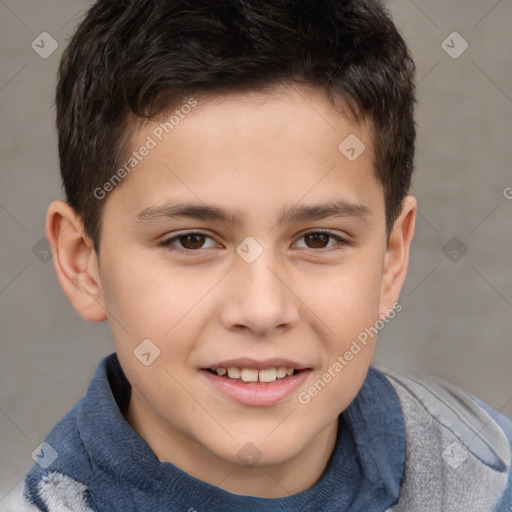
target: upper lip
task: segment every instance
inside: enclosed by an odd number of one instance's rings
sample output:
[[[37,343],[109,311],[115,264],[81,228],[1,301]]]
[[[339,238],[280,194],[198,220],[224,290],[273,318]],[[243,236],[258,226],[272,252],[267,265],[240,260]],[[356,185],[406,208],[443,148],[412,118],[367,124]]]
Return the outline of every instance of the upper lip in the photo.
[[[215,370],[219,368],[228,368],[232,367],[241,368],[247,368],[261,370],[272,368],[277,368],[281,367],[292,368],[298,370],[310,368],[308,366],[288,359],[280,358],[271,358],[263,360],[257,360],[249,358],[240,358],[236,359],[225,360],[205,367],[205,368]]]

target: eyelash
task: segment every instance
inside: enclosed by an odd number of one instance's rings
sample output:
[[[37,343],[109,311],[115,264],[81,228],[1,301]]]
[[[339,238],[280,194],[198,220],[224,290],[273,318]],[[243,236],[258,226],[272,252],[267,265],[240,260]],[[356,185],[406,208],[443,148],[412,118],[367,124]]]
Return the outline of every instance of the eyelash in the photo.
[[[184,254],[188,256],[200,256],[202,251],[206,250],[208,249],[186,249],[175,246],[172,245],[172,242],[176,241],[183,237],[191,235],[201,235],[213,239],[210,235],[197,231],[191,231],[187,232],[184,232],[162,241],[158,245],[164,247],[170,251],[180,254]],[[351,246],[351,242],[329,231],[317,230],[312,230],[301,235],[300,239],[312,234],[325,234],[332,238],[336,239],[338,242],[338,247],[334,246],[336,248],[323,248],[317,249],[307,248],[307,250],[315,252],[331,252],[342,250],[347,246]]]

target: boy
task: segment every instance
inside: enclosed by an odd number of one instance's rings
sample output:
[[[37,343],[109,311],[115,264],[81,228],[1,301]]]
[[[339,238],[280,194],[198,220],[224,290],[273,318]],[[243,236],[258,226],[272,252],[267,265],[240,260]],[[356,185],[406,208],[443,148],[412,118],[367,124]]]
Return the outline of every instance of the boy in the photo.
[[[446,383],[411,378],[370,367],[378,331],[402,309],[398,299],[406,274],[417,201],[408,194],[414,156],[414,66],[404,42],[378,0],[224,0],[144,0],[117,2],[99,1],[92,6],[62,58],[56,99],[61,171],[68,202],[56,201],[49,206],[46,229],[59,282],[79,315],[91,321],[108,320],[117,351],[100,363],[85,395],[48,435],[25,482],[24,504],[12,510],[75,511],[444,511],[509,511],[511,506],[510,420]]]

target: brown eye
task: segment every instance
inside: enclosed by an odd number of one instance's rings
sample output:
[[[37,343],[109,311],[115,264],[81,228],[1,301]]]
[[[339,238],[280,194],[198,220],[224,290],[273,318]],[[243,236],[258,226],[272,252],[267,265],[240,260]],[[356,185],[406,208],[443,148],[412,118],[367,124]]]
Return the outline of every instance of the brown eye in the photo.
[[[180,253],[195,255],[195,253],[200,254],[204,250],[215,246],[214,240],[209,235],[198,232],[191,232],[187,233],[182,233],[167,239],[159,243],[160,246],[163,246],[170,250]],[[210,245],[203,246],[209,241],[207,240],[211,240]]]
[[[182,246],[186,249],[194,250],[199,249],[204,243],[206,236],[198,233],[183,235],[178,238],[180,241]]]
[[[325,253],[343,249],[350,244],[350,242],[336,234],[324,231],[312,231],[302,235],[299,241],[306,244],[298,247],[308,249],[312,251],[320,253]]]
[[[327,246],[329,240],[333,236],[326,233],[320,232],[315,233],[311,233],[304,236],[305,239],[309,245],[309,247],[314,249],[323,248]]]

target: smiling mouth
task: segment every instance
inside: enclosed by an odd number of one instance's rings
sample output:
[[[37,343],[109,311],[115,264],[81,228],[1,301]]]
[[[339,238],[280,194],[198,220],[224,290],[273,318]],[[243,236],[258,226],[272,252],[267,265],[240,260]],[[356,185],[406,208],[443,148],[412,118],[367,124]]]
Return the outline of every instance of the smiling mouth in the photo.
[[[292,368],[282,367],[276,367],[259,370],[252,368],[242,368],[234,367],[222,368],[215,368],[217,369],[207,368],[205,370],[215,375],[231,381],[246,383],[268,384],[274,382],[284,380],[303,371]]]

